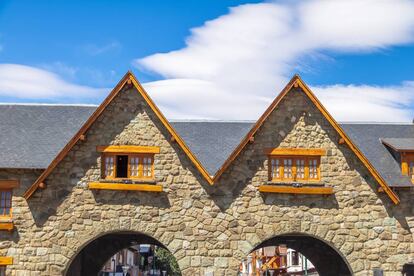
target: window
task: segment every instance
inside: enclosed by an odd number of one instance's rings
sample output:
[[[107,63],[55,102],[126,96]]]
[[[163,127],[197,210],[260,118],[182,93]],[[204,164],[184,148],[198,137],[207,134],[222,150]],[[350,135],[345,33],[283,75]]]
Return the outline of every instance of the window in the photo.
[[[12,190],[0,190],[0,217],[11,217],[12,203]]]
[[[270,181],[320,181],[320,172],[319,167],[320,161],[320,157],[294,156],[270,156]]]
[[[401,167],[402,173],[403,175],[407,175],[411,180],[414,184],[414,154],[412,153],[407,153],[403,152],[401,158]]]
[[[103,177],[106,179],[111,179],[116,178],[123,179],[127,178],[144,179],[148,179],[153,178],[153,154],[121,154],[117,155],[113,154],[103,154]]]
[[[293,266],[299,265],[299,253],[296,251],[291,251],[291,263],[292,261],[291,265],[295,265]]]

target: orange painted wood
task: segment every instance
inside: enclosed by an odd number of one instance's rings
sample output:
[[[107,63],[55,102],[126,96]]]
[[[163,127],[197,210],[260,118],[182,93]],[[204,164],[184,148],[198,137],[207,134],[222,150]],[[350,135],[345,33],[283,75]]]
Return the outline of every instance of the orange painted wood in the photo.
[[[0,265],[3,266],[8,265],[12,265],[13,263],[13,257],[3,256],[1,256],[0,259]]]
[[[0,230],[4,230],[11,231],[14,229],[14,225],[13,222],[0,222]]]
[[[97,148],[96,148],[98,152],[109,153],[126,153],[124,154],[133,153],[149,153],[156,154],[160,153],[160,147],[150,146],[144,146],[124,145],[111,145],[107,146],[97,146]]]
[[[324,149],[314,149],[294,148],[274,148],[272,149],[267,149],[266,148],[265,153],[269,155],[277,155],[296,156],[319,156],[326,155],[326,150]]]
[[[137,191],[156,192],[162,192],[164,188],[160,185],[142,184],[132,184],[110,183],[96,182],[92,182],[90,183],[89,184],[89,189],[96,190],[111,190],[132,191]]]
[[[331,187],[295,187],[289,186],[269,185],[262,185],[258,188],[260,192],[269,193],[274,193],[295,194],[307,194],[324,195],[328,195],[333,194],[333,188]]]
[[[293,87],[300,87],[301,89],[314,104],[340,136],[368,170],[373,177],[384,190],[394,204],[399,204],[400,200],[398,196],[392,190],[369,161],[347,135],[312,92],[309,88],[298,75],[295,75],[270,105],[235,149],[216,173],[213,178],[214,182],[218,180],[241,152],[248,143],[250,138],[257,132],[270,115],[280,103],[285,96],[291,91]]]
[[[129,71],[128,71],[107,97],[89,118],[81,128],[66,145],[32,185],[25,192],[23,196],[26,200],[30,198],[32,194],[36,191],[40,183],[44,181],[78,141],[79,141],[82,135],[86,135],[87,131],[112,101],[122,90],[126,86],[130,83],[134,86],[160,120],[164,126],[176,140],[179,145],[200,173],[209,184],[213,184],[213,180],[207,171],[191,151],[174,129],[165,117],[152,100],[133,74]]]
[[[10,189],[19,187],[20,183],[19,184],[19,180],[0,180],[0,189]]]

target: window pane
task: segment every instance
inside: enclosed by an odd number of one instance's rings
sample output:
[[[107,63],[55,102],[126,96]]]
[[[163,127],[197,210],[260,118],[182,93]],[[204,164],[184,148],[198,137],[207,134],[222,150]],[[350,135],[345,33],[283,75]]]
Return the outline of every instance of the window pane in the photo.
[[[299,179],[304,179],[305,177],[305,160],[303,159],[297,159],[296,162],[296,178]]]
[[[318,179],[318,163],[317,159],[310,159],[309,162],[309,178],[312,179]]]
[[[144,177],[148,177],[152,176],[152,157],[144,157],[143,160],[143,175]]]
[[[106,156],[105,159],[105,177],[114,176],[114,157],[112,156]]]
[[[280,178],[280,160],[278,159],[271,159],[271,177],[272,179],[276,179]]]
[[[292,159],[284,159],[284,178],[292,178]]]
[[[139,175],[139,157],[132,157],[134,156],[130,157],[130,176],[133,177],[138,177]]]
[[[412,179],[414,179],[414,161],[411,161],[409,164],[409,174]]]
[[[1,191],[0,194],[0,215],[7,216],[11,215],[10,214],[11,207],[12,193],[11,191]]]

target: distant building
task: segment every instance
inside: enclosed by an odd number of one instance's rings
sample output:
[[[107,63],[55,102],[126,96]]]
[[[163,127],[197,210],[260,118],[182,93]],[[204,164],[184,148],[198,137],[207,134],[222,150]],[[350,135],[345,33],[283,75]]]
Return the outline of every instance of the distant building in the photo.
[[[285,245],[280,245],[278,246],[269,246],[258,249],[250,253],[245,260],[241,263],[240,268],[239,275],[244,276],[255,276],[268,275],[272,276],[301,275],[318,275],[314,266],[305,256],[294,250],[286,247]]]

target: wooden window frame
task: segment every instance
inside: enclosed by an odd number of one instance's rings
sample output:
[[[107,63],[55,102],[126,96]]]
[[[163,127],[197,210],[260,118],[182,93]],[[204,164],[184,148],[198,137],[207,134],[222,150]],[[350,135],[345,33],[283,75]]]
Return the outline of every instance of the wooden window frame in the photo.
[[[138,180],[150,180],[154,179],[154,153],[123,153],[103,152],[101,158],[101,167],[102,165],[101,176],[102,178],[108,180],[125,180],[129,179]],[[122,178],[116,177],[117,173],[117,169],[116,158],[120,155],[124,155],[128,156],[127,165],[127,178]],[[143,176],[143,162],[144,158],[151,158],[151,176]],[[106,176],[105,171],[106,173],[106,157],[113,157],[114,162],[113,165],[113,176]],[[131,164],[130,162],[131,158],[136,158],[137,156],[139,160],[138,165],[138,176],[131,176]]]
[[[320,163],[321,156],[315,155],[311,156],[297,155],[270,155],[268,160],[269,166],[269,180],[272,182],[320,182],[321,178],[320,169]],[[309,168],[310,160],[314,160],[317,159],[317,178],[309,178],[310,172]],[[297,160],[304,160],[304,178],[297,178]],[[292,160],[291,171],[292,169],[292,177],[285,177],[285,160],[289,160],[288,159]],[[272,177],[272,173],[274,170],[273,163],[276,163],[276,160],[279,160],[279,178]]]
[[[410,162],[414,162],[414,153],[410,152],[402,152],[401,155],[401,169],[402,175],[405,175],[409,177],[412,183],[414,183],[414,181],[413,174],[414,176],[414,171],[410,171],[410,165],[409,167]]]

